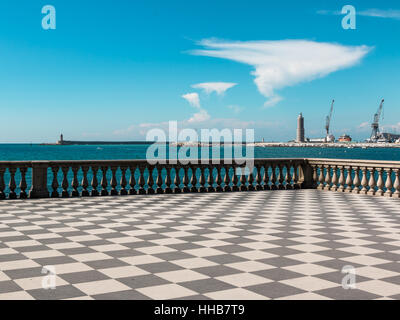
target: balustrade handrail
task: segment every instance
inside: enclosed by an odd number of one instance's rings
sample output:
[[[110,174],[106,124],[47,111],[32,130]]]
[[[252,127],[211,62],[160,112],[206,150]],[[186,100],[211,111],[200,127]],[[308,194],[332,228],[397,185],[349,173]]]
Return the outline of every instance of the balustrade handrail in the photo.
[[[400,161],[375,160],[353,159],[340,159],[318,158],[255,158],[254,163],[269,162],[303,161],[309,164],[334,164],[349,165],[353,164],[359,166],[395,167],[396,168],[400,167]],[[69,164],[73,165],[84,164],[116,164],[139,163],[148,164],[148,160],[144,159],[122,159],[118,160],[47,160],[25,161],[0,161],[0,167],[11,166],[24,166],[31,167],[32,164],[39,163],[51,165],[62,164]],[[213,164],[213,162],[218,162],[222,164],[227,163],[235,163],[236,159],[209,159],[207,164]],[[177,164],[182,166],[187,164],[181,164],[177,159],[169,159],[165,160],[157,160],[161,163],[172,164],[178,163]],[[197,160],[199,164],[204,164],[201,162],[206,160],[191,159],[192,160]],[[249,159],[243,158],[244,161]]]
[[[373,160],[353,159],[336,159],[314,158],[308,158],[304,160],[311,165],[344,165],[349,166],[368,167],[385,168],[400,169],[400,161]]]
[[[152,163],[145,159],[103,160],[64,160],[32,161],[0,161],[0,199],[34,198],[81,196],[143,194],[162,193],[243,191],[312,188],[324,190],[377,195],[400,198],[400,161],[385,161],[350,159],[294,158],[258,158],[254,159],[242,158],[240,159],[185,159],[185,164],[176,159],[162,160]]]
[[[122,159],[118,160],[112,159],[114,160],[47,160],[25,161],[0,161],[0,167],[8,166],[9,165],[15,166],[17,165],[32,166],[32,164],[39,164],[58,165],[62,164],[69,165],[67,164],[73,165],[86,164],[84,165],[97,164],[112,164],[116,165],[123,164],[134,163],[150,165],[149,160],[143,159]],[[241,162],[248,160],[254,160],[255,163],[268,162],[274,162],[307,161],[307,158],[257,158],[253,159],[244,158],[240,159],[212,159],[206,160],[196,159],[185,159],[191,163],[185,164],[180,163],[181,160],[174,159],[156,160],[161,164],[175,164],[183,166],[192,164],[191,161],[196,160],[198,163],[195,164],[215,164],[212,162],[217,162],[221,164],[234,164],[240,161]],[[158,165],[157,163],[153,165]]]

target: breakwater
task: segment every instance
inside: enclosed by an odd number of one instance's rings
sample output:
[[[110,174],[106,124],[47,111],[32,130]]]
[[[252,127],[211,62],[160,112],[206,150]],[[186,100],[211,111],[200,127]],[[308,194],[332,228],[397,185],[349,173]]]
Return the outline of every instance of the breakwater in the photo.
[[[62,146],[81,145],[147,145],[155,143],[156,142],[146,141],[72,141],[65,140],[55,143],[44,143],[40,145],[57,145]]]
[[[364,143],[356,142],[348,143],[350,142],[337,143],[314,143],[280,142],[255,142],[253,143],[247,143],[247,147],[258,147],[262,148],[275,147],[298,148],[348,148],[346,149],[357,148],[365,149],[374,148],[400,148],[400,143]],[[218,146],[218,143],[196,142],[179,142],[173,144],[180,147],[184,146],[189,147],[191,146],[206,147]],[[243,145],[243,143],[224,143],[227,145]]]

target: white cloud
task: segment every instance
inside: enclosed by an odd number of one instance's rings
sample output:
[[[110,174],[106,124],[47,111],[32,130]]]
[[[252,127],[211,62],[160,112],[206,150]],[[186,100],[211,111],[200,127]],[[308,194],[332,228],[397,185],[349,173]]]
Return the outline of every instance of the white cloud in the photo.
[[[187,122],[194,123],[206,121],[210,119],[210,116],[206,110],[202,108],[201,107],[199,95],[196,93],[189,93],[181,96],[183,98],[188,101],[190,105],[198,109],[199,111],[192,116]]]
[[[316,13],[320,15],[340,15],[342,14],[341,11],[324,10],[323,10],[318,10]]]
[[[231,110],[236,114],[240,113],[241,112],[243,108],[237,105],[230,105],[226,107]]]
[[[260,93],[268,99],[264,107],[268,107],[273,105],[283,99],[274,92],[285,87],[294,85],[305,81],[309,81],[326,76],[331,73],[357,64],[372,48],[365,46],[344,46],[339,44],[329,43],[323,43],[305,40],[254,41],[240,42],[234,42],[222,41],[214,39],[206,39],[198,43],[205,49],[192,50],[190,54],[214,57],[231,60],[252,66],[254,69],[251,74],[256,77],[254,81]]]
[[[368,122],[363,122],[356,128],[361,129],[365,129],[370,127],[370,123]]]
[[[210,94],[214,92],[215,92],[219,95],[223,95],[227,90],[237,85],[236,83],[220,82],[210,82],[206,83],[201,83],[193,85],[192,84],[192,88],[204,90],[206,94]]]
[[[197,129],[210,129],[215,128],[221,130],[226,128],[231,129],[250,129],[261,130],[270,129],[274,131],[281,129],[286,126],[286,123],[282,123],[275,121],[264,121],[260,120],[254,121],[247,121],[234,118],[220,118],[208,119],[208,121],[190,121],[194,116],[188,120],[178,121],[178,131],[188,128]],[[148,131],[155,128],[163,130],[168,134],[169,126],[168,120],[163,122],[155,123],[144,123],[136,125],[133,125],[125,129],[116,130],[112,133],[116,136],[141,139],[145,138]]]
[[[198,93],[189,93],[182,95],[182,98],[188,101],[190,105],[194,106],[192,107],[200,108],[200,101]]]
[[[132,125],[126,128],[121,129],[117,129],[113,131],[113,134],[119,136],[124,136],[129,134],[135,131],[138,127],[136,125]]]
[[[400,10],[386,9],[377,9],[371,8],[373,9],[359,10],[361,11],[356,10],[356,15],[363,16],[382,18],[395,19],[400,19]],[[341,11],[325,10],[319,10],[318,9],[317,14],[324,15],[341,15],[346,16]]]
[[[385,10],[379,9],[366,9],[368,10],[358,11],[357,13],[358,15],[365,16],[382,18],[399,19],[400,19],[400,10],[384,9]]]
[[[398,124],[389,124],[382,126],[381,131],[389,132],[394,133],[399,133],[400,131],[400,122],[396,123]]]
[[[210,119],[210,116],[206,110],[202,109],[201,108],[199,112],[194,114],[188,121],[190,123],[195,123],[202,122],[206,121]]]

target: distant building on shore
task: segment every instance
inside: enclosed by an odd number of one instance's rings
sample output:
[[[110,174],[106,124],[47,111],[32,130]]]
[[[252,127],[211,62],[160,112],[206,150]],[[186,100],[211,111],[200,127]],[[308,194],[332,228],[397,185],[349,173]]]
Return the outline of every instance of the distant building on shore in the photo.
[[[351,142],[352,140],[352,139],[349,135],[345,134],[343,135],[341,135],[338,139],[339,142]]]
[[[300,113],[297,120],[297,133],[296,142],[301,143],[305,142],[305,137],[304,122],[304,118],[302,115],[302,113]]]
[[[60,140],[59,140],[55,143],[46,143],[42,145],[59,145],[63,146],[78,145],[148,145],[156,143],[158,142],[153,141],[78,141],[64,140],[64,137],[62,133],[60,136]]]

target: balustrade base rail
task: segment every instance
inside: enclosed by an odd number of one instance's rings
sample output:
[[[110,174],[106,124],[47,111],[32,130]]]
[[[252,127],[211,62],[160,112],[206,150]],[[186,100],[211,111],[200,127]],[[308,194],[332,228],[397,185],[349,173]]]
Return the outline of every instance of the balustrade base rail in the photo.
[[[165,161],[165,164],[150,164],[145,160],[64,161],[0,162],[0,200],[9,199],[76,197],[148,194],[162,194],[200,192],[223,192],[302,189],[315,188],[321,190],[400,198],[400,162],[356,160],[314,159],[253,159],[254,166],[250,168],[233,160],[225,160],[194,164],[180,164],[175,161]]]

